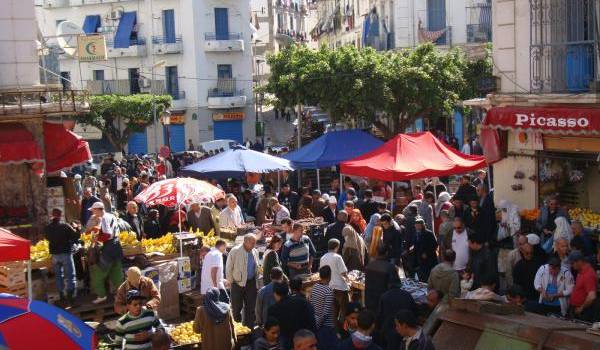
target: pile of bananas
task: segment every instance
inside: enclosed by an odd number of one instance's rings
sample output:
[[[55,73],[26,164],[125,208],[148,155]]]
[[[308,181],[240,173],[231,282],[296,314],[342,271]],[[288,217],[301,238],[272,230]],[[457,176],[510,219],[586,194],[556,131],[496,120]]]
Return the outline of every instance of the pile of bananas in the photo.
[[[580,220],[584,227],[588,227],[595,228],[600,227],[600,214],[594,212],[588,208],[573,208],[568,211],[569,215],[571,219],[576,219]]]
[[[49,243],[48,241],[44,239],[45,240],[41,240],[31,247],[30,252],[30,257],[32,261],[37,262],[45,261],[49,259],[50,259],[49,247]]]
[[[175,342],[179,345],[192,344],[201,342],[201,335],[194,332],[193,327],[193,321],[189,321],[178,325],[170,333],[170,335]]]
[[[84,245],[84,248],[88,248],[92,243],[92,233],[82,233],[80,237],[80,240],[83,241]]]
[[[159,238],[151,239],[142,239],[141,244],[143,249],[145,253],[158,252],[165,254],[171,254],[176,252],[176,249],[174,245],[174,237],[172,233],[169,233]]]
[[[119,240],[121,244],[124,248],[126,246],[133,247],[139,247],[140,243],[137,239],[136,233],[132,231],[121,231],[118,235]]]
[[[240,323],[234,321],[234,329],[235,333],[237,336],[241,336],[246,335],[251,333],[251,329],[245,326],[241,323]]]
[[[205,246],[210,247],[214,247],[216,243],[216,242],[219,238],[220,237],[216,236],[213,229],[212,229],[206,234],[198,230],[195,233],[196,237],[197,237],[202,240],[202,245]]]

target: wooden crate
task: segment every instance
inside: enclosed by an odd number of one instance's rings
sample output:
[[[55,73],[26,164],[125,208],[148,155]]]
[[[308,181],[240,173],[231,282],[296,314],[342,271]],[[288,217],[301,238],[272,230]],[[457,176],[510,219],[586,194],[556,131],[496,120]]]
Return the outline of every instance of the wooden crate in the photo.
[[[120,317],[121,316],[114,311],[114,301],[110,299],[105,302],[97,305],[85,300],[81,301],[77,301],[80,305],[72,308],[67,310],[78,318],[84,321],[102,322]]]
[[[11,286],[0,286],[0,293],[6,293],[11,294],[22,297],[27,297],[27,283],[23,282],[24,283],[15,284]]]
[[[25,271],[25,263],[21,261],[19,262],[14,262],[4,263],[0,265],[0,292],[12,294],[20,296],[27,296],[27,281]]]
[[[187,319],[194,319],[197,307],[202,306],[202,296],[199,291],[195,290],[196,291],[192,291],[180,294],[180,312],[181,316]]]

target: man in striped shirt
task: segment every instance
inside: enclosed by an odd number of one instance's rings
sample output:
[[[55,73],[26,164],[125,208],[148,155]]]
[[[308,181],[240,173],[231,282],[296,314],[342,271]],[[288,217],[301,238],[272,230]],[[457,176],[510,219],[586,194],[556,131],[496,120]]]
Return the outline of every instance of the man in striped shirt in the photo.
[[[334,306],[335,300],[333,290],[329,287],[332,271],[330,266],[326,265],[319,268],[319,274],[320,280],[313,286],[310,297],[310,302],[315,310],[315,320],[317,331],[317,337],[320,345],[325,349],[335,349],[337,346],[337,340],[334,319]]]
[[[143,349],[152,349],[151,336],[155,328],[160,326],[159,320],[153,311],[144,307],[144,298],[138,290],[132,289],[127,292],[126,303],[127,313],[117,320],[115,329],[116,333],[115,343],[120,345],[125,343],[124,349],[132,350]]]
[[[282,250],[282,262],[288,269],[290,280],[298,275],[310,273],[311,266],[316,252],[313,244],[309,237],[303,234],[303,229],[302,225],[296,223],[293,226],[291,238],[284,243]]]

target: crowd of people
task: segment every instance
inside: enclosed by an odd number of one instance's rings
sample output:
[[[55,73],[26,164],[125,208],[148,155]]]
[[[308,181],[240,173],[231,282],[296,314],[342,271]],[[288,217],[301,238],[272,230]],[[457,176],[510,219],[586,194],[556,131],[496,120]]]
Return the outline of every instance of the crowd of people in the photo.
[[[91,254],[89,284],[98,304],[107,298],[106,281],[116,288],[115,309],[122,314],[139,307],[137,300],[144,299],[141,308],[155,310],[160,300],[157,289],[134,269],[123,276],[122,254],[117,235],[123,227],[136,233],[139,238],[154,238],[180,229],[208,231],[241,226],[246,222],[253,222],[258,226],[271,221],[279,233],[271,238],[264,253],[259,255],[257,243],[261,235],[245,234],[243,242],[227,252],[226,240],[218,240],[202,259],[200,289],[204,297],[202,306],[197,311],[193,327],[203,334],[203,348],[232,350],[235,341],[234,320],[255,330],[254,349],[434,349],[430,332],[437,316],[448,307],[448,299],[460,297],[517,304],[532,312],[589,321],[599,321],[597,292],[600,251],[587,236],[581,222],[570,218],[557,197],[550,197],[541,209],[536,224],[529,227],[523,223],[516,205],[504,199],[495,198],[485,171],[464,175],[455,193],[450,193],[443,180],[414,185],[398,182],[395,193],[385,182],[356,181],[349,177],[333,181],[325,194],[307,183],[296,191],[286,182],[276,194],[273,183],[266,181],[260,187],[248,186],[237,180],[223,182],[209,180],[227,192],[226,198],[214,202],[193,203],[179,211],[164,207],[147,208],[132,199],[152,182],[175,175],[178,168],[167,159],[152,160],[135,158],[120,162],[109,157],[103,161],[99,176],[88,173],[75,181],[81,197],[81,219],[71,224],[61,222],[61,212],[56,210],[46,231],[57,276],[57,287],[68,303],[72,300],[78,280],[84,278],[75,246],[81,232],[93,232],[104,247]],[[403,289],[400,276],[428,283],[427,303],[418,303]],[[296,220],[320,217],[328,224],[318,242],[314,242]],[[364,305],[350,290],[349,274],[354,269],[365,273]],[[318,272],[319,279],[308,294],[303,288],[303,279],[312,272]],[[180,165],[190,161],[182,157]]]

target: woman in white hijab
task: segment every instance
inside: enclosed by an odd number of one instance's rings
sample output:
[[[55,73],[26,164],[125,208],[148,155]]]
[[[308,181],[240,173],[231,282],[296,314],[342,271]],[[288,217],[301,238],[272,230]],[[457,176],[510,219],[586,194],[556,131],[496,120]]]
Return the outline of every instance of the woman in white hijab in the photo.
[[[555,243],[558,239],[563,238],[570,242],[573,236],[571,227],[568,221],[565,217],[561,216],[558,216],[554,221],[556,225],[556,228],[554,232],[553,239]]]
[[[439,232],[439,227],[442,222],[440,215],[443,210],[449,210],[452,205],[450,202],[451,196],[448,192],[441,192],[438,196],[437,202],[435,203],[434,214],[435,215],[434,222],[435,233],[438,234]]]
[[[517,247],[517,233],[520,229],[521,223],[518,206],[511,202],[506,200],[501,200],[498,204],[497,219],[499,222],[498,226],[497,239],[499,248],[498,253],[498,271],[500,275],[500,288],[507,288],[509,279],[507,276],[511,268],[509,256],[511,250],[515,247]]]

